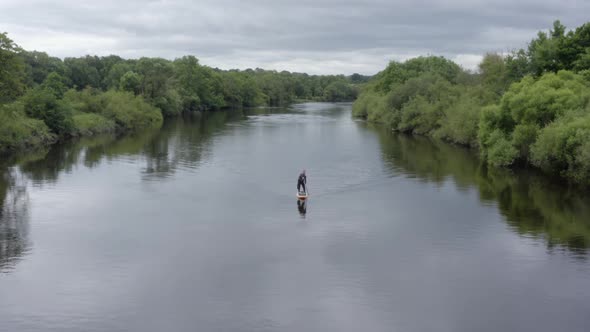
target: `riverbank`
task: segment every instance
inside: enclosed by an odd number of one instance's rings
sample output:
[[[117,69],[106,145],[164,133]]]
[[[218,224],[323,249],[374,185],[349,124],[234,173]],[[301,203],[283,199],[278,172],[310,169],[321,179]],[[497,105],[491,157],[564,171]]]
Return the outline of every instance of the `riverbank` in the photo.
[[[10,87],[0,89],[0,153],[12,152],[45,146],[71,137],[90,136],[105,133],[126,133],[161,124],[164,117],[173,117],[186,112],[213,111],[230,108],[266,106],[283,106],[299,100],[329,101],[354,100],[358,92],[358,86],[370,78],[357,74],[348,76],[340,75],[314,75],[262,69],[224,70],[201,65],[196,57],[188,55],[172,60],[157,58],[124,59],[115,55],[99,57],[93,56],[60,59],[41,52],[23,50],[4,33],[0,33],[0,59],[0,87]]]
[[[590,24],[586,24],[566,34],[565,29],[557,20],[549,34],[541,32],[537,39],[532,40],[527,50],[519,50],[509,55],[487,54],[480,64],[478,73],[467,72],[451,61],[440,57],[419,57],[402,63],[392,62],[369,83],[359,96],[353,107],[353,114],[372,122],[382,123],[395,131],[435,137],[453,143],[468,146],[479,152],[485,162],[494,167],[535,167],[550,175],[556,175],[573,182],[586,186],[590,185],[590,62],[585,62],[584,44]],[[567,51],[554,45],[568,45],[578,53],[564,57],[562,53]],[[544,53],[542,49],[551,45],[556,48],[553,54]]]

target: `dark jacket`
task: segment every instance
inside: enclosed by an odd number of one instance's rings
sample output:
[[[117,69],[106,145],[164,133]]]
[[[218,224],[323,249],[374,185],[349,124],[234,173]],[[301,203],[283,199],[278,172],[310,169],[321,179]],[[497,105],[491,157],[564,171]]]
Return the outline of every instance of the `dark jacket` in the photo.
[[[298,185],[299,183],[306,184],[306,175],[302,173],[299,176],[298,181]]]

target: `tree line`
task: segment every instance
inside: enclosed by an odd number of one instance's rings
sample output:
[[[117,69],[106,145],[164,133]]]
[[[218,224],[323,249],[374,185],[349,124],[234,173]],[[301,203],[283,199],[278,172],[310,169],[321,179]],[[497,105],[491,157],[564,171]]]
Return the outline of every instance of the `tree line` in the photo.
[[[542,31],[524,48],[505,54],[490,53],[485,55],[477,72],[467,71],[448,59],[432,56],[414,58],[402,63],[392,62],[366,85],[353,106],[353,115],[382,123],[396,131],[429,136],[478,149],[486,163],[495,166],[532,166],[586,185],[590,184],[590,22],[570,31],[556,20],[548,32]]]
[[[368,81],[369,77],[357,74],[349,76],[339,75],[313,75],[257,69],[237,70],[222,70],[201,65],[196,57],[190,55],[172,60],[157,58],[124,59],[115,55],[74,57],[62,59],[50,56],[43,52],[23,50],[4,33],[0,33],[0,152],[38,146],[51,143],[62,138],[91,135],[107,132],[124,132],[161,124],[165,117],[175,116],[183,112],[218,110],[226,108],[265,106],[281,106],[300,101],[351,101],[356,98],[359,84]]]

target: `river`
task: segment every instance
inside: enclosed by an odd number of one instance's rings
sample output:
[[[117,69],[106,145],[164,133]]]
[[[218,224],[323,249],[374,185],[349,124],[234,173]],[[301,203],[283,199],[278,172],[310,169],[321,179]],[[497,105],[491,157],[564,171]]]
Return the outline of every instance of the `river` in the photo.
[[[2,161],[0,183],[0,331],[494,331],[589,331],[590,325],[590,195],[528,171],[515,172],[486,168],[472,151],[427,139],[397,135],[351,118],[351,104],[308,103],[281,108],[199,114],[167,121],[162,128],[120,138],[102,137],[77,141]],[[306,168],[310,197],[304,205],[295,199],[297,174]]]

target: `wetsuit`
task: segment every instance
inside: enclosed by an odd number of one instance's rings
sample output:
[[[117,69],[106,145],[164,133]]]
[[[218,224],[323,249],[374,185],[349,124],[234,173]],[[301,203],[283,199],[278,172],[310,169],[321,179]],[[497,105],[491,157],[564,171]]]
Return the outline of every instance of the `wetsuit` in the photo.
[[[303,191],[306,192],[306,175],[303,173],[302,172],[299,176],[297,184],[297,187],[298,191],[301,191],[300,188],[303,187]]]

